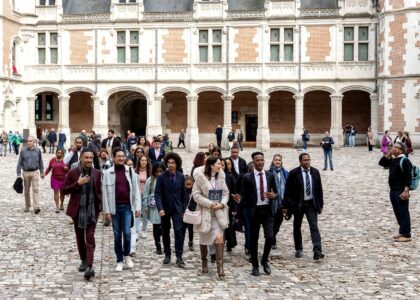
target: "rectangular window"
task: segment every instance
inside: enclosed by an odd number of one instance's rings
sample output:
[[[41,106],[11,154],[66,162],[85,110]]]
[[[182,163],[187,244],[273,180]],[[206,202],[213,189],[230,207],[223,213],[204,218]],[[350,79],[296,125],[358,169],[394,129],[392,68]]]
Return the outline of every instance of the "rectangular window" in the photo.
[[[46,44],[46,34],[44,33],[38,33],[38,46],[45,46]]]
[[[294,41],[293,30],[292,28],[285,28],[284,31],[284,42],[292,42]]]
[[[58,45],[58,34],[56,33],[50,33],[50,45],[54,45],[54,46]]]
[[[45,6],[46,4],[46,0],[40,0],[39,3],[40,6]]]
[[[208,62],[208,46],[200,46],[199,49],[200,58],[200,62]]]
[[[354,44],[345,44],[344,47],[344,61],[353,61],[354,59]]]
[[[354,41],[354,28],[350,27],[345,27],[344,30],[344,40],[347,41]]]
[[[207,30],[199,30],[199,61],[203,63],[205,62],[216,63],[222,62],[222,30],[218,29],[209,29]]]
[[[38,63],[41,64],[45,64],[46,62],[46,55],[45,48],[38,48]]]
[[[139,31],[117,31],[117,63],[139,63]]]
[[[138,47],[130,47],[130,62],[133,63],[138,63],[139,61],[139,51]]]
[[[131,45],[135,44],[133,45],[137,45],[139,44],[138,37],[138,32],[136,31],[131,31],[130,34],[130,43]]]
[[[199,33],[199,43],[208,43],[208,31],[206,30],[200,30]]]
[[[222,43],[222,34],[221,30],[214,30],[212,31],[213,43]]]
[[[293,61],[294,57],[294,28],[272,28],[270,31],[270,61],[274,62],[287,61]]]
[[[117,48],[118,56],[118,63],[125,63],[126,61],[126,56],[125,51],[126,51],[125,47],[119,47]]]
[[[213,46],[213,62],[221,62],[222,60],[222,47],[220,46]]]
[[[345,27],[344,30],[344,42],[345,40],[344,49],[344,61],[354,61],[354,28],[352,27]]]
[[[45,98],[46,102],[44,103],[46,104],[45,108],[45,118],[48,122],[49,121],[53,120],[53,95],[46,95]]]
[[[57,64],[58,62],[58,49],[56,48],[50,48],[50,56],[51,64]]]
[[[55,0],[49,0],[49,5],[53,6],[56,5],[55,2]]]
[[[35,120],[38,121],[42,120],[42,100],[38,95],[37,98],[35,101]]]
[[[125,35],[126,35],[125,31],[121,31],[117,32],[117,44],[120,45],[124,45],[126,41],[125,40]]]
[[[368,61],[369,57],[369,26],[356,26],[354,27],[345,27],[344,30],[344,61]]]
[[[366,43],[359,43],[358,48],[358,60],[361,61],[368,61],[368,44]]]
[[[284,61],[293,61],[293,45],[284,45]]]
[[[359,31],[358,40],[361,41],[368,41],[368,27],[359,27]]]
[[[276,62],[280,61],[279,50],[280,49],[279,45],[271,45],[270,48],[270,53],[271,53],[270,57],[270,61],[275,62]]]

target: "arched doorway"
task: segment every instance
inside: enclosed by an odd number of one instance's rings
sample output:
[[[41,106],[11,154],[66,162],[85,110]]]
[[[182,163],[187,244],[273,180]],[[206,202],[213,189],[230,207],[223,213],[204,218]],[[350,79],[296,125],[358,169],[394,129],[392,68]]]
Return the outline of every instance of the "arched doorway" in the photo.
[[[72,135],[78,135],[83,130],[90,132],[93,126],[93,102],[92,95],[87,92],[74,92],[69,95],[70,96],[69,107],[69,124]]]
[[[295,99],[293,98],[294,94],[292,92],[284,91],[275,91],[270,94],[269,107],[269,117],[270,139],[272,146],[278,146],[275,144],[289,143],[293,143],[293,136],[295,125]]]
[[[321,135],[325,132],[330,130],[331,126],[331,102],[330,93],[323,91],[309,91],[304,96],[304,127],[308,130],[310,134],[321,134]]]
[[[197,121],[198,121],[198,127],[200,142],[200,146],[204,146],[210,143],[215,141],[215,130],[218,125],[223,126],[224,118],[224,104],[221,93],[213,91],[206,91],[198,94],[198,104],[197,113],[199,117]]]
[[[172,92],[166,92],[164,95],[164,99],[162,102],[162,123],[163,133],[169,133],[171,141],[177,141],[179,133],[181,129],[186,129],[188,116],[187,115],[187,94],[182,92],[174,91]]]
[[[342,110],[342,116],[343,128],[345,128],[346,124],[354,124],[356,129],[359,134],[356,135],[356,143],[360,144],[365,142],[365,133],[370,125],[371,127],[371,105],[370,94],[367,92],[358,90],[346,91],[348,92],[343,93]]]
[[[59,122],[59,109],[58,94],[51,92],[44,92],[36,94],[35,107],[35,123],[36,127],[46,128],[50,131],[52,127],[57,130]]]
[[[145,95],[137,92],[127,91],[113,93],[109,98],[108,109],[109,122],[108,123],[109,127],[116,131],[116,133],[124,138],[128,130],[132,131],[138,136],[142,136],[146,135],[147,123],[147,103]]]
[[[234,94],[234,99],[232,105],[232,126],[233,130],[241,129],[244,135],[244,140],[247,142],[256,142],[257,133],[258,125],[258,105],[257,94],[253,92],[246,91],[242,91]]]

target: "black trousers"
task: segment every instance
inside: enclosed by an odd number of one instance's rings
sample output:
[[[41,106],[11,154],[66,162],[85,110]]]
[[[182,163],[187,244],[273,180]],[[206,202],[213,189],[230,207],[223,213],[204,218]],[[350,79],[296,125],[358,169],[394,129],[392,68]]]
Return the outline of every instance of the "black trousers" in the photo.
[[[281,208],[279,208],[274,216],[273,233],[273,245],[276,245],[276,236],[278,233],[280,229],[281,225],[283,221],[283,213]]]
[[[182,224],[183,222],[181,214],[177,212],[174,212],[170,215],[166,215],[161,218],[162,231],[162,235],[164,247],[165,256],[171,257],[171,243],[170,238],[171,220],[172,218],[172,222],[175,239],[175,251],[177,257],[182,257],[183,251],[184,240]]]
[[[411,238],[411,223],[409,209],[409,200],[401,200],[399,195],[405,190],[402,189],[398,190],[390,190],[390,198],[396,219],[399,225],[399,234],[405,237]]]
[[[220,139],[218,136],[217,138],[217,146],[220,147],[221,147],[221,136]]]
[[[157,248],[159,244],[160,246],[162,233],[162,228],[161,224],[153,224],[153,235],[155,243],[155,245]]]
[[[193,241],[193,226],[192,224],[184,223],[183,221],[183,232],[184,242],[185,240],[185,236],[187,228],[188,230],[189,238],[189,242],[192,243]]]
[[[178,149],[181,144],[182,144],[185,149],[185,144],[184,140],[179,139],[179,142],[177,147]]]
[[[274,218],[272,214],[271,207],[270,205],[265,205],[261,206],[256,207],[254,215],[250,217],[250,253],[253,267],[258,267],[258,243],[260,228],[262,224],[264,232],[265,241],[263,254],[261,259],[261,263],[264,263],[268,261],[270,251],[272,246],[273,240],[273,228]]]
[[[303,250],[302,242],[301,227],[304,215],[306,215],[307,220],[309,224],[310,232],[313,245],[313,253],[322,253],[321,241],[321,237],[318,229],[317,222],[317,218],[318,214],[316,210],[312,200],[308,201],[305,200],[301,211],[294,212],[293,230],[293,234],[295,246],[295,250]]]

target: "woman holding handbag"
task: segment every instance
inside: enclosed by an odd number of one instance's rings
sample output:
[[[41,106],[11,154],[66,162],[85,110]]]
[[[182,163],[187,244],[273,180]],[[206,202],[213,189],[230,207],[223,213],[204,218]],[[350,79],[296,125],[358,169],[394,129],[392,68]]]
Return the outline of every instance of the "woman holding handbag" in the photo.
[[[228,227],[228,207],[229,191],[225,181],[225,174],[222,169],[221,160],[217,157],[212,156],[207,159],[205,166],[197,168],[194,172],[194,178],[195,182],[193,188],[192,196],[197,204],[197,210],[201,211],[201,223],[194,226],[199,235],[200,248],[202,263],[202,273],[208,273],[208,246],[214,244],[216,251],[217,272],[220,279],[224,278],[223,261],[224,243],[223,230]]]
[[[153,235],[155,243],[156,249],[156,254],[160,255],[162,254],[161,239],[162,235],[161,218],[158,211],[154,197],[155,186],[158,176],[166,170],[165,166],[162,162],[158,162],[152,167],[151,176],[147,180],[145,184],[143,196],[143,201],[145,217],[153,224]]]

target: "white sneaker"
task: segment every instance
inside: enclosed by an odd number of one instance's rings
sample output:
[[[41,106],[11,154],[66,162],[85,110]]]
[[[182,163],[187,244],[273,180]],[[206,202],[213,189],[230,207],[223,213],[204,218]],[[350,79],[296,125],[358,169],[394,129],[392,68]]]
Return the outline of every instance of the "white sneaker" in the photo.
[[[131,257],[130,256],[126,256],[125,259],[125,263],[128,269],[130,269],[134,267],[134,264]]]
[[[144,240],[145,239],[147,235],[146,236],[146,231],[142,231],[141,236]]]
[[[125,265],[121,262],[118,262],[115,270],[117,272],[121,272],[123,271],[123,267]]]

